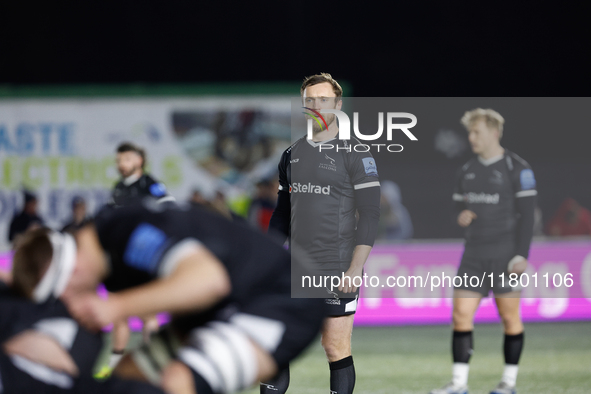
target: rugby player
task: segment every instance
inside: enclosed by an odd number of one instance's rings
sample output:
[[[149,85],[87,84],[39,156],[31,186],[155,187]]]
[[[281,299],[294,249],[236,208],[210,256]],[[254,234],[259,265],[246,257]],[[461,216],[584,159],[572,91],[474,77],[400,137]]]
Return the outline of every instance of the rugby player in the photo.
[[[141,148],[129,142],[124,142],[118,146],[116,159],[117,163],[117,169],[121,176],[120,180],[114,187],[112,194],[112,199],[115,204],[122,204],[127,199],[139,198],[149,196],[157,199],[161,202],[170,201],[174,201],[173,197],[169,195],[164,185],[156,180],[150,175],[144,172],[146,158],[145,151]]]
[[[121,176],[121,180],[115,185],[112,194],[112,202],[117,205],[124,204],[127,200],[131,200],[148,196],[155,198],[162,203],[175,201],[173,197],[169,195],[164,185],[156,180],[150,175],[144,172],[146,157],[145,151],[141,148],[129,142],[124,142],[118,146],[116,159],[117,165],[117,169]],[[122,357],[124,353],[130,337],[130,332],[127,321],[115,322],[112,332],[112,341],[113,347],[111,356],[108,365],[105,365],[97,374],[97,378],[105,378],[109,376]],[[144,323],[144,330],[147,332],[158,328],[158,323],[155,317],[146,317]]]
[[[292,299],[290,292],[290,254],[266,236],[199,207],[166,207],[161,204],[136,204],[128,206],[110,206],[103,209],[91,224],[82,227],[76,234],[76,264],[70,282],[89,289],[85,296],[71,297],[69,307],[73,315],[88,328],[96,330],[114,322],[137,316],[168,312],[173,315],[172,328],[162,330],[143,348],[124,359],[115,372],[121,376],[148,379],[153,383],[160,385],[169,393],[223,393],[241,390],[263,379],[268,379],[287,366],[317,335],[325,315],[322,301],[315,299]],[[91,289],[102,279],[111,293],[107,301],[100,298]]]
[[[365,262],[371,250],[377,233],[380,199],[380,184],[374,159],[369,152],[357,152],[351,148],[351,143],[360,143],[354,138],[350,141],[338,139],[338,129],[335,114],[324,114],[326,125],[313,123],[313,139],[301,138],[283,153],[279,166],[279,187],[277,205],[270,223],[270,232],[275,232],[283,235],[283,241],[289,235],[291,245],[297,244],[307,252],[319,271],[341,277],[342,273],[348,278],[361,277]],[[325,301],[329,309],[329,315],[323,324],[321,341],[329,363],[331,393],[352,394],[355,383],[355,372],[351,349],[351,339],[354,317],[357,306],[359,289],[346,280],[339,286],[339,292],[332,292]],[[323,109],[341,109],[343,89],[330,74],[323,73],[305,78],[301,88],[302,106],[315,111]],[[289,370],[284,370],[275,380],[261,383],[261,393],[285,393],[289,384]],[[324,143],[330,143],[339,149],[323,150],[319,149]]]
[[[524,344],[524,329],[520,314],[520,287],[511,287],[508,274],[522,274],[526,268],[533,231],[535,201],[537,193],[534,175],[528,163],[515,154],[503,148],[499,143],[503,133],[504,118],[494,110],[479,108],[465,113],[461,120],[468,132],[469,141],[476,156],[460,168],[453,198],[458,208],[457,224],[466,229],[465,238],[465,248],[457,275],[478,276],[488,278],[478,287],[457,287],[454,291],[452,348],[453,360],[453,380],[441,389],[432,390],[432,394],[463,394],[468,392],[467,384],[469,367],[468,363],[473,350],[472,332],[474,316],[482,297],[487,297],[491,289],[504,327],[504,348],[505,368],[500,382],[491,394],[514,394],[519,360]],[[493,283],[487,276],[493,273]],[[504,281],[499,275],[504,274]]]
[[[36,229],[23,234],[13,260],[13,275],[0,275],[5,280],[11,284],[0,282],[0,390],[3,394],[16,393],[107,393],[164,394],[161,390],[145,383],[115,379],[100,384],[92,378],[91,372],[102,348],[102,335],[90,332],[81,327],[72,318],[60,298],[76,296],[75,287],[70,286],[71,274],[74,268],[74,241],[71,236],[46,229]]]

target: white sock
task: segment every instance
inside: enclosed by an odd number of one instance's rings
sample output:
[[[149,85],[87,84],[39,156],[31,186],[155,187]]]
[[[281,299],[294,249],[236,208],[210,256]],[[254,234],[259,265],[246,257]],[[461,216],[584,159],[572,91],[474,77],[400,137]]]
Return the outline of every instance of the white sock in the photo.
[[[518,372],[518,365],[514,365],[506,364],[504,370],[501,380],[503,382],[512,387],[514,387],[516,383],[516,380]]]
[[[112,352],[110,356],[109,363],[109,367],[112,369],[114,369],[118,364],[122,358],[124,354],[122,353],[116,353]]]
[[[469,363],[453,363],[453,367],[452,372],[453,375],[452,382],[455,386],[463,386],[467,385],[469,369]]]

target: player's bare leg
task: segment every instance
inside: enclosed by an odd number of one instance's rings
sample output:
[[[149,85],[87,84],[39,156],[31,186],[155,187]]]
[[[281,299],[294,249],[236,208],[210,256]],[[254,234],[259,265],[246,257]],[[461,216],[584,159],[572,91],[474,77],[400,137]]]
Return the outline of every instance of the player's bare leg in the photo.
[[[524,340],[524,329],[520,314],[520,292],[512,292],[496,296],[495,300],[504,328],[504,350],[505,366],[501,381],[497,387],[493,390],[493,393],[505,394],[514,392],[518,370],[518,363],[523,348]]]
[[[454,290],[453,309],[453,323],[452,346],[453,365],[452,380],[451,382],[439,389],[432,390],[430,394],[466,393],[469,369],[469,360],[472,353],[473,345],[473,325],[474,317],[483,296],[479,293],[467,290],[457,289]]]
[[[352,394],[355,384],[355,371],[353,363],[351,348],[351,339],[354,319],[354,315],[346,315],[348,316],[329,317],[325,319],[322,331],[321,342],[329,362],[331,379],[330,379],[331,393],[338,394]]]

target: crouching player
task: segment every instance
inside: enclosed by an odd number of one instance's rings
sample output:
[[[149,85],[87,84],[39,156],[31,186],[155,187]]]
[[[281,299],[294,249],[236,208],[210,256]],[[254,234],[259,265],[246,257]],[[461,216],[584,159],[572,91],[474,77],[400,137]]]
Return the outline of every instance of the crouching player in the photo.
[[[290,255],[264,235],[230,222],[199,207],[166,209],[160,206],[148,204],[136,204],[132,206],[103,208],[93,223],[80,229],[77,234],[77,262],[73,275],[91,282],[104,279],[108,289],[113,292],[106,301],[91,292],[71,300],[69,305],[71,313],[88,328],[97,330],[111,323],[134,315],[144,316],[166,311],[173,315],[171,327],[162,329],[146,346],[123,360],[115,372],[120,376],[147,379],[170,393],[222,393],[240,391],[262,380],[272,378],[303,350],[318,335],[324,315],[323,301],[316,299],[292,299],[290,295]]]
[[[84,330],[71,316],[61,298],[76,297],[77,289],[91,287],[88,282],[72,280],[72,273],[75,267],[75,241],[70,235],[53,232],[47,229],[37,229],[27,232],[20,240],[13,259],[12,276],[0,272],[0,393],[6,394],[19,393],[77,393],[92,394],[97,393],[124,394],[163,394],[161,390],[145,383],[115,379],[104,382],[96,382],[90,374],[103,346],[101,335]]]

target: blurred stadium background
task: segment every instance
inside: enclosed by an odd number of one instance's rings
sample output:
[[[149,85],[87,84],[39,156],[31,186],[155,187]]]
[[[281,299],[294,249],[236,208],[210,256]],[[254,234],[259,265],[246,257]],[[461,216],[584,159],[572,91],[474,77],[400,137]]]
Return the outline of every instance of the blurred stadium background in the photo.
[[[311,56],[301,22],[307,19],[306,3],[293,1],[272,9],[247,4],[237,5],[220,20],[202,16],[221,13],[221,6],[186,3],[166,6],[148,1],[144,6],[121,4],[114,9],[99,9],[89,4],[61,9],[47,3],[29,14],[22,5],[10,4],[10,13],[26,17],[26,35],[16,17],[0,28],[12,33],[0,70],[0,267],[9,266],[10,254],[6,234],[10,220],[23,206],[23,187],[38,195],[40,215],[50,227],[59,228],[70,219],[73,196],[85,198],[89,215],[106,202],[117,177],[114,161],[116,144],[128,139],[147,149],[149,169],[179,201],[211,201],[264,227],[274,201],[276,168],[281,151],[290,145],[290,97],[298,96],[301,77],[324,70],[342,82],[346,95],[359,97],[478,96],[458,103],[457,110],[432,119],[418,116],[418,144],[405,146],[404,153],[378,157],[378,166],[384,187],[380,240],[366,267],[377,275],[404,274],[436,267],[453,271],[461,252],[461,230],[453,224],[451,198],[455,171],[471,154],[459,119],[464,111],[478,106],[495,108],[507,119],[502,145],[524,157],[535,171],[539,192],[536,236],[532,252],[532,268],[539,272],[576,272],[578,299],[555,289],[529,293],[522,306],[528,336],[517,386],[525,393],[584,393],[591,392],[591,244],[589,234],[591,191],[587,116],[591,102],[587,97],[561,104],[569,110],[558,115],[551,112],[554,101],[508,100],[490,96],[553,96],[588,95],[587,84],[574,71],[588,69],[578,56],[578,43],[570,38],[584,35],[573,22],[550,58],[544,57],[545,43],[558,38],[544,26],[556,20],[556,15],[546,16],[539,10],[524,22],[515,9],[501,15],[506,25],[493,39],[484,27],[452,9],[435,9],[422,21],[431,27],[418,33],[411,22],[399,22],[399,30],[413,32],[406,40],[393,34],[387,23],[370,23],[373,32],[355,53],[350,48],[358,33],[345,27],[330,52],[352,56],[344,62],[341,56]],[[451,364],[449,349],[450,300],[392,290],[369,294],[362,300],[353,341],[358,374],[357,393],[426,392],[448,380]],[[501,331],[493,304],[486,300],[478,313],[470,386],[479,393],[495,385],[502,369]],[[295,364],[292,392],[319,393],[328,390],[324,357],[318,344]],[[513,39],[517,31],[526,31],[522,45],[499,45]],[[330,20],[350,21],[351,15],[336,9]],[[399,15],[418,11],[409,4],[400,4]],[[393,47],[405,60],[383,56]],[[569,72],[556,72],[559,63],[573,65]],[[527,70],[527,76],[506,65]],[[368,7],[357,11],[373,16]]]

